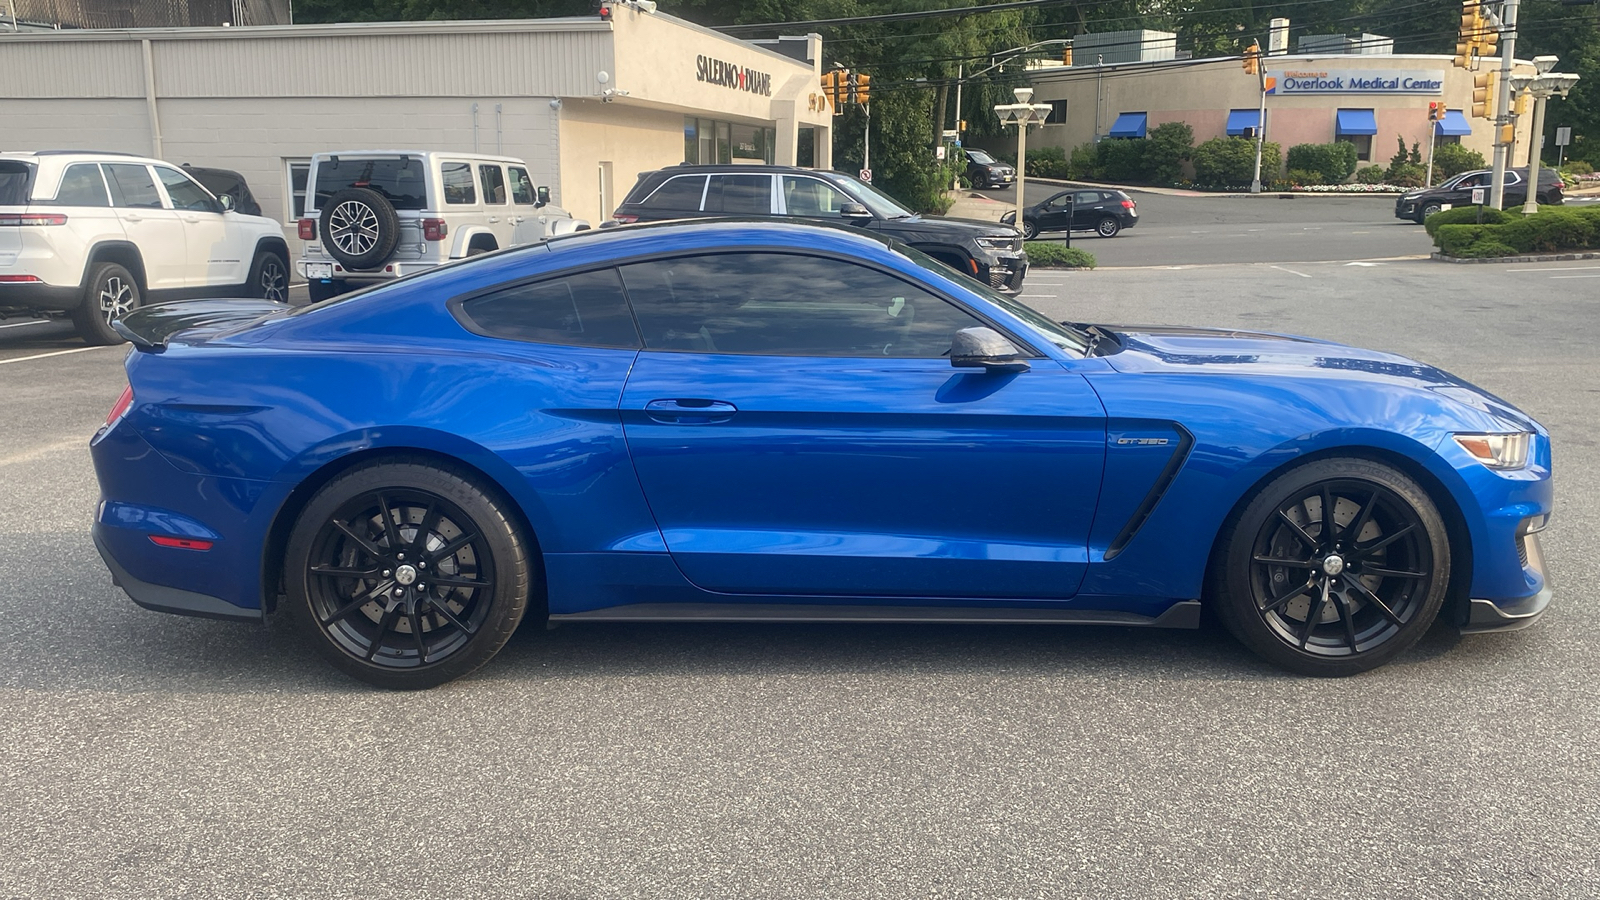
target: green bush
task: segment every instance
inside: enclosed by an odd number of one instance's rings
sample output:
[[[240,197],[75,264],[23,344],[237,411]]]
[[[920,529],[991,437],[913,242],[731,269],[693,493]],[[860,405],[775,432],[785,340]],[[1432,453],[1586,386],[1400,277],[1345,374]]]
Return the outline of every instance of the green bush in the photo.
[[[1301,184],[1341,184],[1347,181],[1356,169],[1358,162],[1355,146],[1347,141],[1325,144],[1300,144],[1289,149],[1286,162],[1291,171],[1298,170],[1314,174],[1315,179]]]
[[[1562,170],[1573,175],[1586,175],[1593,174],[1594,170],[1593,166],[1588,162],[1581,160],[1573,160],[1566,163]]]
[[[1436,180],[1443,180],[1465,171],[1487,167],[1486,161],[1481,153],[1457,144],[1444,144],[1436,147],[1434,151],[1434,176]]]
[[[1414,143],[1411,149],[1407,151],[1403,138],[1397,134],[1397,141],[1398,149],[1396,154],[1391,158],[1388,169],[1391,176],[1391,183],[1393,173],[1401,167],[1408,165],[1420,166],[1423,160],[1420,151],[1420,143]]]
[[[1478,208],[1474,206],[1462,206],[1439,212],[1427,217],[1423,224],[1428,236],[1433,237],[1439,227],[1447,225],[1478,224]],[[1485,206],[1482,211],[1482,225],[1500,225],[1521,217],[1520,212],[1511,212],[1499,210]]]
[[[1384,184],[1386,173],[1383,167],[1376,165],[1370,165],[1360,168],[1355,174],[1355,180],[1362,184]]]
[[[1067,178],[1072,180],[1091,179],[1096,177],[1096,152],[1094,143],[1090,142],[1080,145],[1072,150],[1068,161],[1068,173]]]
[[[1319,172],[1295,168],[1291,166],[1286,174],[1286,180],[1291,186],[1300,187],[1327,183]]]
[[[1148,131],[1146,140],[1147,146],[1145,154],[1145,180],[1154,183],[1169,184],[1180,179],[1183,173],[1183,164],[1191,158],[1194,149],[1192,127],[1185,122],[1175,121],[1162,124]]]
[[[1206,141],[1195,147],[1192,157],[1197,184],[1210,187],[1237,187],[1250,185],[1254,173],[1255,141],[1240,137],[1219,137]],[[1281,167],[1281,151],[1278,143],[1266,142],[1262,149],[1262,178],[1270,183]]]
[[[1600,249],[1600,209],[1576,210],[1547,208],[1532,216],[1524,217],[1504,213],[1504,221],[1494,224],[1452,224],[1436,221],[1448,216],[1455,217],[1470,211],[1464,209],[1443,212],[1429,218],[1427,223],[1435,243],[1444,254],[1456,257],[1483,257],[1596,249]],[[1485,209],[1486,220],[1491,210]]]
[[[1096,149],[1096,179],[1117,183],[1146,181],[1148,168],[1147,153],[1149,146],[1145,139],[1103,139]]]
[[[1059,147],[1048,146],[1029,150],[1027,154],[1026,175],[1030,177],[1067,178],[1069,169],[1065,150]]]
[[[1023,246],[1031,267],[1044,268],[1079,268],[1094,269],[1097,264],[1094,256],[1086,251],[1057,242],[1028,242]]]
[[[1426,176],[1425,170],[1419,165],[1408,163],[1397,165],[1392,165],[1387,172],[1385,180],[1390,184],[1400,187],[1413,188],[1423,187]]]

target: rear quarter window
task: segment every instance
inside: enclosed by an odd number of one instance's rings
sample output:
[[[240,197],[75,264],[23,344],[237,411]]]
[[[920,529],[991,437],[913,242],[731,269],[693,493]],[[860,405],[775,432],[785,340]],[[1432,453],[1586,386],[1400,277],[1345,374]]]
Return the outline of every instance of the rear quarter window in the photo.
[[[33,165],[18,161],[0,160],[0,206],[18,206],[27,204],[33,173]]]
[[[398,210],[421,210],[427,207],[427,166],[421,159],[390,157],[374,159],[321,159],[317,165],[315,189],[315,205],[319,210],[333,194],[349,188],[370,188],[385,197]]]
[[[699,210],[706,180],[706,176],[678,176],[669,179],[643,201],[640,205],[647,209],[682,210]]]

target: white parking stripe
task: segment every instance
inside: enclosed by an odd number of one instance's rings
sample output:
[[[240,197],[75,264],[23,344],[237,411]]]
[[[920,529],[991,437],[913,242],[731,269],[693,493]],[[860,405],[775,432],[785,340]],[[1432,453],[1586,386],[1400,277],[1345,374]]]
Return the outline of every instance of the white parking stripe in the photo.
[[[0,365],[22,362],[57,356],[84,352],[93,350],[110,349],[112,347],[92,346],[57,351],[16,358],[0,360]]]
[[[1550,280],[1574,279],[1593,278],[1600,278],[1600,274],[1594,275],[1582,275],[1560,276],[1550,276]]]
[[[1303,278],[1312,278],[1312,276],[1310,275],[1289,269],[1276,265],[1270,265],[1269,268],[1271,268],[1297,275]]]
[[[4,325],[0,325],[0,328],[6,328],[23,327],[46,324],[49,324],[50,320],[38,320],[34,321],[29,321]]]
[[[1566,267],[1536,268],[1522,269],[1511,269],[1503,270],[1509,273],[1533,273],[1567,271],[1583,271],[1587,270],[1600,269],[1600,265],[1592,265],[1590,266]]]

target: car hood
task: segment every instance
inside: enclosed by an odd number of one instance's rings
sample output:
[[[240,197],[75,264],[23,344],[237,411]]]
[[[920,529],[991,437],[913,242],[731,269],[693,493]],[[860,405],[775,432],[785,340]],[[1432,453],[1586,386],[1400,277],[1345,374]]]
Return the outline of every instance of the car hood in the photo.
[[[956,242],[971,238],[995,236],[1016,237],[1018,233],[1014,227],[992,221],[914,215],[905,218],[873,220],[871,228],[904,241],[911,242],[916,239],[941,239]]]
[[[1105,360],[1119,372],[1186,373],[1257,378],[1282,377],[1359,384],[1364,382],[1373,387],[1423,389],[1454,404],[1496,417],[1524,430],[1543,431],[1531,418],[1507,402],[1443,370],[1402,356],[1304,337],[1264,332],[1165,326],[1099,326],[1117,336],[1121,351],[1109,354]]]

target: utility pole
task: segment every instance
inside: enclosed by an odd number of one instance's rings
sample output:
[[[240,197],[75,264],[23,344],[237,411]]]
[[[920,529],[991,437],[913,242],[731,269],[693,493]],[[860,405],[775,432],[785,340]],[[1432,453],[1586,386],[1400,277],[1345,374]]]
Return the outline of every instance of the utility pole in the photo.
[[[1501,38],[1499,44],[1501,51],[1500,76],[1498,80],[1495,124],[1496,130],[1489,206],[1495,209],[1502,209],[1505,183],[1505,171],[1510,162],[1510,156],[1514,139],[1514,130],[1510,136],[1513,140],[1506,140],[1508,127],[1515,120],[1511,113],[1511,74],[1513,69],[1518,7],[1518,0],[1504,0],[1500,17]],[[1529,190],[1534,190],[1538,186],[1534,185]]]

